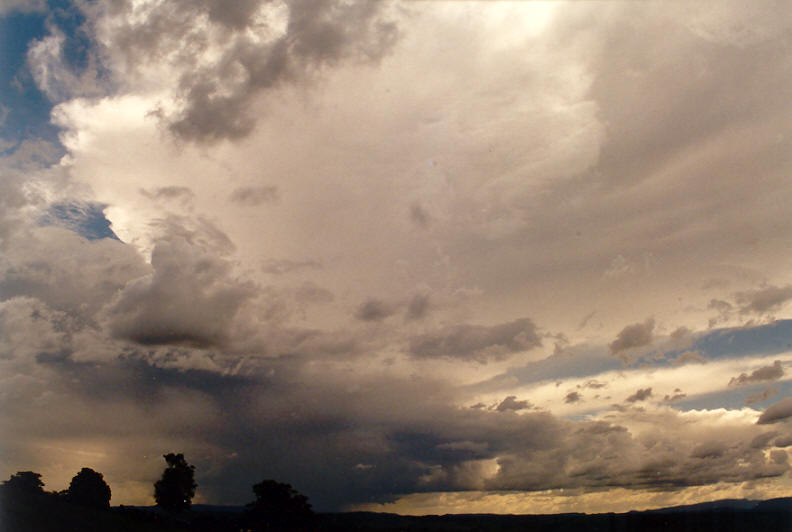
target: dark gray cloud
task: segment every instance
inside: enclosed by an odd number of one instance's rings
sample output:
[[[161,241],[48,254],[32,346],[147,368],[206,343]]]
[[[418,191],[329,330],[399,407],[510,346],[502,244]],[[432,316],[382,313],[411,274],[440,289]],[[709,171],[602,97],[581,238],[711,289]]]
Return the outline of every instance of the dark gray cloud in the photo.
[[[395,306],[379,299],[374,298],[370,298],[359,305],[354,314],[358,320],[367,321],[381,321],[397,312]]]
[[[792,417],[792,397],[786,397],[770,406],[762,413],[757,422],[759,424],[768,424],[780,422]]]
[[[277,202],[280,198],[280,194],[279,189],[275,186],[260,186],[258,187],[243,187],[235,189],[232,193],[229,198],[233,202],[245,206],[256,206],[265,203],[272,203]]]
[[[495,410],[499,412],[510,411],[514,411],[526,409],[531,408],[531,403],[526,400],[517,400],[516,396],[511,395],[506,397],[502,402],[498,404]]]
[[[195,2],[181,0],[149,9],[143,21],[117,28],[114,38],[115,47],[122,51],[125,63],[133,69],[152,54],[171,54],[182,73],[179,82],[181,111],[165,118],[170,130],[180,138],[191,141],[208,142],[246,137],[256,126],[256,115],[249,109],[259,94],[284,83],[298,82],[315,77],[324,69],[345,61],[376,62],[391,49],[398,36],[396,25],[385,18],[386,3],[365,1],[315,0],[295,0],[287,3],[285,27],[281,34],[273,12],[268,13],[269,21],[263,22],[257,12],[270,6],[262,0],[235,2],[233,7],[215,0]],[[201,66],[195,59],[209,47],[208,37],[213,31],[222,36],[216,60]],[[132,3],[123,3],[112,8],[120,13],[133,11]],[[200,25],[203,20],[210,21],[208,30]]]
[[[413,337],[409,343],[409,353],[416,358],[437,358],[444,357],[475,361],[483,363],[491,359],[503,359],[517,352],[528,350],[541,345],[541,341],[534,324],[528,317],[507,323],[492,326],[462,325],[450,326],[440,330]]]
[[[754,290],[740,292],[736,295],[736,299],[740,312],[744,314],[749,313],[762,314],[780,309],[783,304],[792,299],[792,285],[781,287],[769,286]]]
[[[626,402],[634,402],[643,401],[652,396],[652,387],[648,388],[642,389],[637,390],[634,394],[630,396],[625,399]]]
[[[753,371],[749,374],[745,373],[741,373],[739,376],[731,378],[729,382],[729,386],[740,386],[775,380],[779,379],[784,376],[784,370],[781,362],[777,360],[772,365],[759,368]]]
[[[177,344],[200,346],[221,345],[230,339],[233,320],[243,303],[256,295],[255,285],[236,280],[231,275],[229,263],[179,234],[157,242],[152,252],[151,263],[152,271],[150,275],[129,283],[118,295],[108,314],[110,330],[115,337],[128,339],[144,345]]]
[[[626,326],[617,336],[617,337],[609,346],[611,354],[617,354],[627,350],[648,345],[653,341],[654,319],[650,318],[643,323],[638,323]]]

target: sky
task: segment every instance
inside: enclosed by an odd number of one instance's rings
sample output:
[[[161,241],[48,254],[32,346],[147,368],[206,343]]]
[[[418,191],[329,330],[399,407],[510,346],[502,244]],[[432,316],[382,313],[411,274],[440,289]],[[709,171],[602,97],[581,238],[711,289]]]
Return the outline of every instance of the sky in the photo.
[[[166,452],[181,452],[196,467],[197,503],[244,504],[253,499],[251,485],[268,478],[291,484],[322,511],[359,509],[413,514],[478,512],[527,513],[624,511],[720,499],[792,496],[789,454],[792,446],[792,185],[792,53],[792,16],[784,2],[383,2],[348,0],[106,0],[0,1],[0,477],[26,469],[41,473],[48,489],[64,489],[82,466],[101,471],[112,489],[112,504],[151,504]]]

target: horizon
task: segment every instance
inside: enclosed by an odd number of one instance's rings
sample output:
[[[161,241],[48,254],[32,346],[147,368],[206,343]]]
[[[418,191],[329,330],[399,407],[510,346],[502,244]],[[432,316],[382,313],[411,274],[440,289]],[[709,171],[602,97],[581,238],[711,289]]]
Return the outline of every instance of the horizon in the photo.
[[[453,513],[602,513],[670,507],[724,499],[764,500],[792,496],[789,454],[792,441],[792,236],[791,200],[792,14],[778,1],[706,4],[605,2],[380,2],[369,0],[106,0],[0,0],[0,435],[0,480],[24,469],[41,473],[48,489],[63,489],[82,466],[101,472],[113,491],[112,505],[150,505],[166,452],[181,452],[196,469],[196,505],[252,500],[251,486],[267,478],[290,484],[320,511],[361,510],[417,515]]]

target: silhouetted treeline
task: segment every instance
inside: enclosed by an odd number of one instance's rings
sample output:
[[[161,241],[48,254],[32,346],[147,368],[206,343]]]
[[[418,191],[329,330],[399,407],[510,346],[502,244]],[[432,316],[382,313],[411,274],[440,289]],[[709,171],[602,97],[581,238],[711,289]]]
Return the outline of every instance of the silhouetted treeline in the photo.
[[[194,467],[188,464],[182,454],[165,455],[167,467],[157,484],[158,507],[110,507],[111,490],[101,474],[86,467],[74,476],[67,490],[56,492],[45,491],[41,475],[31,471],[18,472],[0,485],[0,532],[234,532],[291,531],[361,532],[420,531],[565,532],[570,531],[623,532],[744,532],[792,532],[792,498],[755,502],[738,500],[643,512],[616,514],[496,515],[454,515],[417,517],[363,512],[314,515],[307,498],[287,484],[268,479],[252,486],[255,500],[243,507],[192,506],[191,501],[197,486],[193,478]]]

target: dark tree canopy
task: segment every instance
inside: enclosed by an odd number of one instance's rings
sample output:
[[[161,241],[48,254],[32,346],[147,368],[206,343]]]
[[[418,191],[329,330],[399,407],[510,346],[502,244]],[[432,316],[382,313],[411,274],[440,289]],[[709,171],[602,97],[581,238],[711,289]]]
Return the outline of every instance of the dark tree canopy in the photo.
[[[20,471],[10,477],[9,480],[3,482],[3,487],[7,490],[19,493],[43,493],[43,488],[44,484],[41,478],[41,474],[30,471]]]
[[[302,527],[311,522],[313,514],[307,497],[294,490],[290,484],[280,483],[273,480],[265,480],[252,487],[256,497],[255,501],[247,505],[248,509],[247,516],[249,526],[254,530],[285,529],[293,529]]]
[[[191,501],[194,496],[197,485],[194,480],[194,473],[195,467],[187,463],[182,453],[164,455],[167,465],[160,480],[155,483],[155,498],[157,505],[167,511],[176,512],[190,509]]]
[[[111,490],[108,484],[104,480],[103,475],[89,468],[82,468],[80,472],[72,478],[67,493],[67,497],[70,502],[84,506],[89,506],[99,508],[109,508],[111,496]]]

